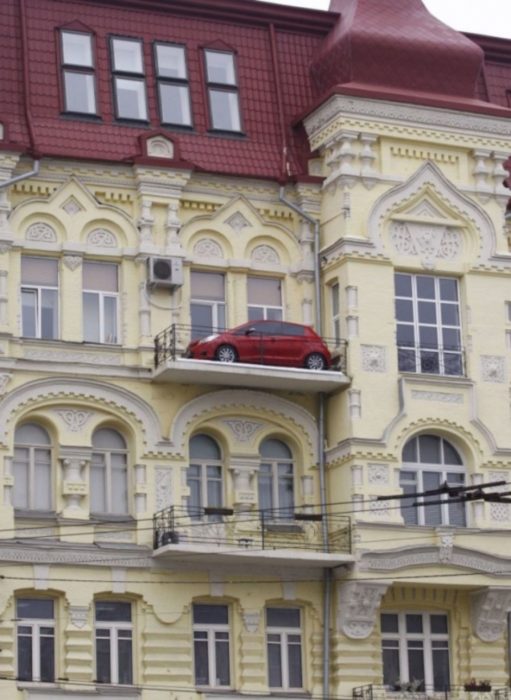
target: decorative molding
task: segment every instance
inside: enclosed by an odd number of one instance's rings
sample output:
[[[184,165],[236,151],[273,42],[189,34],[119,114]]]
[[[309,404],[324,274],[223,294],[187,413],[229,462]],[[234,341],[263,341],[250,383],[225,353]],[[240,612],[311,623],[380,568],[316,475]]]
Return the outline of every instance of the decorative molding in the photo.
[[[172,497],[172,472],[171,468],[161,466],[155,467],[155,505],[157,511],[162,510],[172,505],[173,500]]]
[[[52,243],[57,241],[57,235],[54,228],[48,224],[42,222],[38,222],[30,225],[25,234],[25,240],[48,243]]]
[[[390,239],[395,251],[400,254],[420,257],[422,266],[426,269],[433,269],[438,259],[451,261],[459,258],[462,250],[462,240],[459,231],[453,230],[437,224],[393,221],[390,228]]]
[[[278,265],[281,263],[280,258],[276,250],[272,247],[268,245],[260,245],[255,247],[251,254],[251,261],[257,263],[265,264]]]
[[[116,248],[118,244],[116,236],[111,232],[107,230],[102,228],[98,228],[90,232],[87,237],[87,244],[94,247],[109,248]]]
[[[77,256],[65,255],[63,258],[63,262],[66,267],[72,271],[76,270],[82,264],[82,260],[81,256]]]
[[[464,398],[462,394],[456,394],[445,392],[434,391],[412,390],[411,395],[412,399],[418,400],[435,401],[444,403],[463,404],[464,402]]]
[[[206,238],[202,239],[195,244],[193,251],[194,255],[201,258],[210,258],[223,259],[224,255],[221,247],[214,239]]]
[[[83,209],[76,199],[72,195],[60,208],[65,211],[68,215],[72,217],[79,213]]]
[[[353,418],[360,418],[362,409],[361,402],[361,390],[351,389],[348,392],[348,398],[350,417]]]
[[[173,142],[162,136],[154,136],[146,140],[146,151],[148,156],[156,158],[173,159],[175,150]]]
[[[237,442],[245,443],[250,441],[254,434],[264,426],[260,422],[237,419],[223,420],[222,422],[229,427]]]
[[[240,211],[236,211],[236,212],[226,219],[224,223],[228,225],[232,229],[239,235],[243,229],[249,227],[253,227],[250,223],[246,218]]]
[[[455,531],[451,528],[437,528],[436,531],[439,542],[439,561],[444,564],[452,562],[453,551],[455,535]]]
[[[481,358],[481,372],[482,380],[486,382],[497,383],[505,383],[505,358],[501,356],[483,355]]]
[[[489,587],[481,591],[472,594],[472,624],[473,630],[479,639],[485,642],[494,642],[502,638],[506,629],[507,619],[507,614],[511,609],[511,588]]]
[[[34,348],[28,348],[24,350],[24,358],[27,359],[45,362],[56,362],[68,364],[72,363],[77,364],[81,363],[97,365],[122,365],[122,358],[120,354],[98,352],[94,353]]]
[[[12,374],[10,373],[1,373],[0,376],[0,395],[3,395],[6,391],[8,385],[12,379]]]
[[[245,628],[247,632],[252,633],[256,633],[259,627],[261,614],[259,610],[242,610],[242,617]]]
[[[78,409],[64,408],[55,410],[71,432],[80,432],[80,431],[88,421],[93,414],[92,412]]]
[[[89,610],[89,606],[70,605],[68,611],[69,609],[69,618],[71,625],[79,629],[83,629],[86,625],[88,620]]]
[[[366,639],[372,634],[382,598],[391,583],[374,583],[349,581],[341,584],[338,591],[338,615],[337,622],[338,630],[351,639]]]
[[[370,345],[361,345],[362,363],[362,370],[370,372],[386,372],[386,349],[384,346]]]
[[[388,486],[390,483],[390,473],[389,466],[385,464],[368,464],[367,469],[367,480],[369,484],[373,485]]]

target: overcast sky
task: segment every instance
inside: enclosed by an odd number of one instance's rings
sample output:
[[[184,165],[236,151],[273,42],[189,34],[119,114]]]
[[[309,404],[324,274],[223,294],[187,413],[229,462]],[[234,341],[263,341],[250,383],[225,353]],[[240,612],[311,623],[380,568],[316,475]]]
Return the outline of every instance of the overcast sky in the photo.
[[[429,11],[447,24],[459,30],[475,33],[511,38],[511,0],[423,0]],[[324,10],[328,9],[331,0],[267,0],[265,1]]]

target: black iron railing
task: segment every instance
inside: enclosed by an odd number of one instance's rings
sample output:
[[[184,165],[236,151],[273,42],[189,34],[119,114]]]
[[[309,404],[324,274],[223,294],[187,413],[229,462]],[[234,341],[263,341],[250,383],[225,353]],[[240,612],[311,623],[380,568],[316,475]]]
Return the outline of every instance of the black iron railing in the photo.
[[[156,369],[168,360],[175,360],[186,355],[188,344],[193,340],[206,337],[210,335],[225,332],[224,328],[202,327],[179,324],[173,324],[155,336],[154,344],[154,364]],[[335,370],[346,372],[346,341],[332,338],[324,337],[322,339],[332,355]],[[257,364],[270,364],[267,360],[269,355],[272,351],[271,344],[262,341],[268,337],[261,334],[253,333],[250,337],[259,339],[259,354]],[[316,344],[316,340],[304,337],[282,334],[293,343],[299,343],[303,346],[309,343]]]
[[[460,346],[440,346],[428,345],[398,344],[398,363],[399,371],[447,376],[466,376],[465,350]]]
[[[323,540],[323,524],[321,515],[300,512],[285,518],[281,512],[277,514],[269,510],[263,510],[255,513],[239,512],[222,508],[209,508],[191,511],[185,508],[170,507],[156,513],[153,518],[154,538],[154,550],[170,544],[191,544],[230,548],[240,550],[260,549],[264,550],[291,549],[319,552],[351,552],[351,520],[349,516],[333,514],[328,516],[328,545],[326,549]]]
[[[397,683],[392,686],[370,684],[352,688],[352,696],[353,700],[461,700],[510,700],[511,695],[509,687],[497,688],[493,690],[491,685],[479,685],[469,690],[470,684],[440,686],[426,685],[421,682],[413,681],[409,683]]]

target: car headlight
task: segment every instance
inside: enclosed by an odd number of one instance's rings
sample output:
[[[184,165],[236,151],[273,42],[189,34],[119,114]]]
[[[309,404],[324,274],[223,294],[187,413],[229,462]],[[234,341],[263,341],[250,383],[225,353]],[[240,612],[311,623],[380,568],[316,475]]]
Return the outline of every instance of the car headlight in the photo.
[[[212,334],[208,336],[207,336],[204,338],[199,340],[199,344],[210,342],[214,340],[218,337],[218,334]]]

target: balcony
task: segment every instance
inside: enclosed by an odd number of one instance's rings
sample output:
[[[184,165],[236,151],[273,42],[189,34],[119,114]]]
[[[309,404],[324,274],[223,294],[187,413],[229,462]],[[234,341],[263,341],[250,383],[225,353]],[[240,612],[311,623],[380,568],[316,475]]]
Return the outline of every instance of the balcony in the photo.
[[[466,372],[465,349],[459,346],[444,346],[400,344],[398,347],[398,368],[400,372],[411,372],[421,374],[427,374],[454,377],[462,377],[466,376]]]
[[[255,339],[258,343],[257,362],[223,362],[210,359],[190,359],[185,356],[191,336],[191,327],[174,324],[156,336],[154,344],[154,366],[153,381],[159,383],[169,383],[244,387],[269,390],[298,391],[302,393],[329,393],[348,386],[351,382],[345,373],[346,363],[346,343],[336,344],[329,339],[322,339],[330,351],[334,361],[334,368],[327,370],[317,370],[294,366],[293,359],[280,361],[279,365],[271,364],[274,338],[262,340],[261,333]],[[306,338],[298,338],[289,336],[289,345],[295,347],[298,340],[302,346],[310,341]],[[204,335],[211,334],[213,329],[209,328],[204,330]]]
[[[269,511],[253,512],[238,512],[228,509],[204,509],[191,516],[185,508],[170,507],[155,514],[153,521],[154,531],[154,556],[158,559],[189,564],[193,563],[238,564],[302,566],[322,568],[333,567],[354,561],[351,551],[351,521],[348,516],[328,515],[328,547],[323,545],[323,524],[321,515],[306,513],[297,513],[291,518],[274,518]]]
[[[408,688],[392,689],[383,685],[368,685],[352,688],[352,700],[511,700],[511,690],[507,687],[499,687],[492,690],[491,684],[487,687],[482,684],[469,690],[469,685],[451,685],[444,689],[442,689],[421,685],[415,690],[414,683],[409,683]]]

